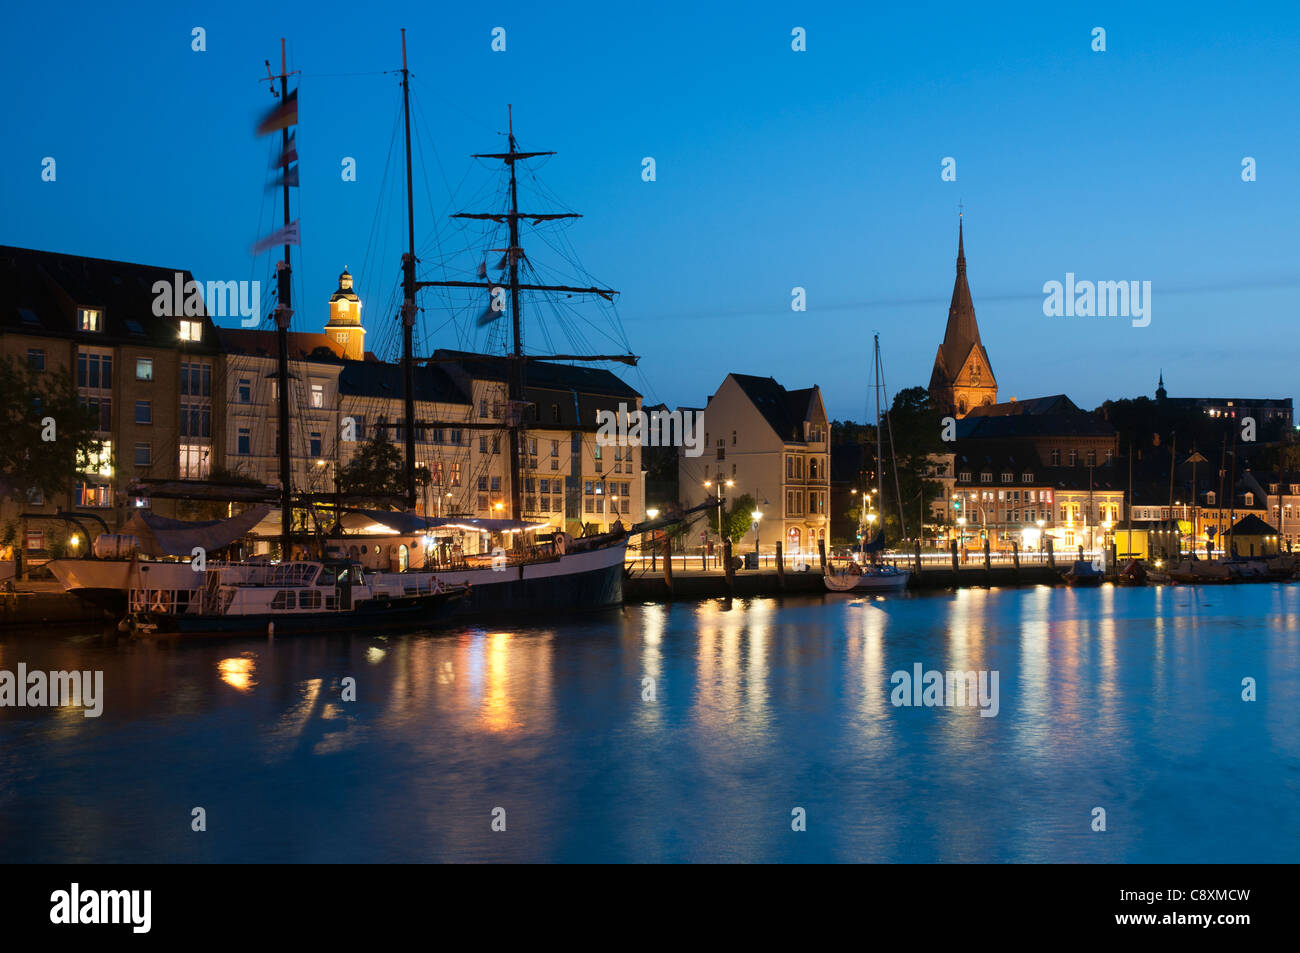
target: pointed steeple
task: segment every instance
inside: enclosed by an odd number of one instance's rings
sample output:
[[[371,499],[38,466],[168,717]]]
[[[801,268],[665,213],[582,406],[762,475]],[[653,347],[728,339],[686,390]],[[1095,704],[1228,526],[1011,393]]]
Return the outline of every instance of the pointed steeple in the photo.
[[[954,284],[943,342],[938,351],[931,379],[930,392],[938,404],[959,415],[980,404],[995,402],[997,385],[987,354],[983,348],[967,277],[967,265],[964,250],[964,217],[959,214],[959,239]]]
[[[1161,368],[1158,385],[1155,394],[1157,401],[1163,401],[1166,397],[1167,393],[1163,383],[1163,373]]]

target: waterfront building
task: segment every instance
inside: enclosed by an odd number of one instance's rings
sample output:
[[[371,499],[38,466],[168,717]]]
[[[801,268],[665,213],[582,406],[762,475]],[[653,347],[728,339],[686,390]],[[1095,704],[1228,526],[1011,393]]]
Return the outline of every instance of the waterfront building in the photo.
[[[975,408],[955,426],[958,445],[971,441],[1022,441],[1031,444],[1046,467],[1100,467],[1111,463],[1118,454],[1118,433],[1111,424],[1097,415],[1081,410],[1064,393],[1045,397],[991,404]]]
[[[21,524],[19,543],[34,565],[73,537],[82,548],[100,531],[118,529],[134,509],[153,507],[162,515],[177,516],[180,501],[155,499],[131,493],[135,479],[176,479],[193,457],[207,458],[222,452],[222,399],[213,389],[221,364],[216,327],[205,313],[175,316],[155,314],[156,282],[173,289],[178,275],[182,287],[193,278],[189,271],[12,247],[0,247],[0,352],[44,374],[66,375],[74,380],[81,403],[97,412],[104,451],[81,473],[68,473],[68,491],[47,497],[22,490],[0,504],[0,525]],[[55,516],[61,511],[71,513],[75,522]]]
[[[1283,471],[1267,471],[1257,472],[1247,471],[1242,477],[1253,493],[1264,499],[1268,523],[1277,529],[1283,548],[1288,550],[1300,547],[1300,473]]]
[[[984,540],[988,540],[991,552],[1007,552],[1016,544],[1022,552],[1038,551],[1055,527],[1055,488],[1031,444],[1010,442],[983,442],[960,448],[953,456],[953,476],[946,502],[946,525],[940,527],[940,546],[954,539],[963,551],[982,550]]]
[[[773,378],[729,373],[703,410],[704,455],[690,458],[682,447],[678,455],[680,501],[688,507],[714,497],[717,486],[724,486],[724,499],[732,500],[746,494],[753,497],[762,516],[759,528],[759,547],[769,552],[780,539],[788,554],[817,554],[819,541],[829,544],[830,508],[829,425],[818,386],[787,391]]]
[[[931,398],[942,414],[963,417],[975,408],[996,404],[998,387],[987,353],[982,343],[968,283],[962,226],[959,221],[959,240],[955,279],[944,337],[936,355],[929,387]]]

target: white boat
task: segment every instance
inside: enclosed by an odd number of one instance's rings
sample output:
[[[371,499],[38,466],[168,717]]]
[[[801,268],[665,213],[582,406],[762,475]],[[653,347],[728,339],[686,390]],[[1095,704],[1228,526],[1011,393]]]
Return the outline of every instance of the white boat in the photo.
[[[837,567],[829,563],[824,579],[827,589],[831,591],[875,592],[898,591],[906,588],[910,575],[910,570],[902,570],[886,565],[863,567],[852,561],[847,566]]]

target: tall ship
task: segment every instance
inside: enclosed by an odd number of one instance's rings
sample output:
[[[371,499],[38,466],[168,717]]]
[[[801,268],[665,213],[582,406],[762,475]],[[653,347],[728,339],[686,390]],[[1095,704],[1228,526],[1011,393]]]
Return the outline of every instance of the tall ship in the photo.
[[[401,262],[401,422],[380,419],[374,427],[394,431],[401,455],[401,484],[389,488],[395,507],[380,510],[371,495],[295,491],[289,440],[278,440],[279,487],[245,488],[227,498],[280,509],[279,556],[345,562],[356,569],[357,586],[399,598],[434,592],[457,592],[453,607],[458,618],[606,608],[622,604],[626,549],[633,535],[665,525],[666,520],[624,526],[619,517],[603,526],[581,521],[581,496],[572,492],[578,475],[564,474],[569,522],[557,526],[546,514],[525,512],[525,486],[536,464],[528,426],[541,418],[535,400],[529,401],[529,380],[545,382],[560,369],[591,363],[638,364],[635,354],[535,353],[525,349],[525,315],[529,300],[597,297],[611,303],[617,292],[605,287],[549,283],[540,278],[524,249],[521,231],[537,224],[581,217],[575,212],[520,209],[519,170],[554,152],[523,150],[515,135],[512,110],[508,109],[504,151],[475,154],[472,159],[503,165],[502,205],[495,209],[458,212],[452,219],[498,227],[505,247],[482,249],[473,279],[420,278],[417,267],[411,140],[410,76],[403,30],[401,80],[405,154],[406,245]],[[123,532],[96,540],[95,558],[57,559],[47,565],[66,589],[115,613],[145,606],[170,614],[203,615],[213,607],[210,571],[228,591],[266,577],[266,559],[235,558],[201,565],[190,556],[194,549],[236,551],[257,518],[250,509],[229,519],[187,524],[137,513]],[[419,512],[416,434],[445,429],[506,438],[506,491],[491,514]],[[416,368],[473,364],[477,376],[500,380],[505,404],[489,421],[420,419],[416,412]],[[422,358],[414,353],[419,294],[428,288],[487,302],[475,326],[503,329],[493,354],[440,350]],[[299,180],[285,169],[276,183],[283,189],[283,258],[276,266],[276,374],[280,381],[292,380],[288,334],[291,320],[290,244],[297,244],[297,223],[291,221],[289,191]],[[295,531],[294,511],[324,503],[329,514],[325,530],[309,535]],[[291,434],[289,387],[280,389],[275,409],[280,433]],[[291,103],[295,123],[297,90],[288,90],[283,45],[279,83],[280,111]],[[281,126],[282,155],[297,156],[287,126]],[[489,277],[488,257],[500,254],[496,277]],[[173,492],[193,495],[199,488],[182,485]]]

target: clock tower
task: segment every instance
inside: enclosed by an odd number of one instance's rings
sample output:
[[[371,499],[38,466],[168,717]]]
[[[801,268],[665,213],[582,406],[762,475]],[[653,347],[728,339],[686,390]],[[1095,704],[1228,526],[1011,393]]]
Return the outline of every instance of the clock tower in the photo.
[[[345,267],[339,278],[339,286],[329,300],[330,315],[324,330],[332,344],[337,346],[345,360],[363,360],[365,352],[364,339],[365,331],[361,322],[361,301],[353,289],[353,278]]]
[[[955,282],[949,310],[945,335],[936,357],[929,387],[931,398],[942,413],[962,417],[975,407],[997,403],[997,384],[986,352],[982,344],[967,279],[962,223],[959,218],[959,240]]]

